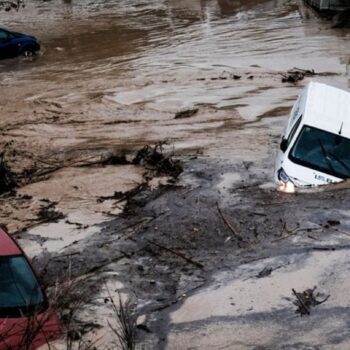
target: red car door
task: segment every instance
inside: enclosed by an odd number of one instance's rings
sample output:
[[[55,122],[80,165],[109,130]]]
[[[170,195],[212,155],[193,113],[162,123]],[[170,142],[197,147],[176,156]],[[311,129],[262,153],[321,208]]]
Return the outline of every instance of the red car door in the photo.
[[[59,321],[55,312],[51,309],[39,314],[34,314],[30,316],[26,317],[0,319],[0,350],[34,350],[45,344],[47,344],[52,341],[58,339],[62,336],[62,330]]]
[[[51,309],[46,295],[40,284],[36,275],[31,265],[22,250],[6,232],[0,229],[0,350],[33,350],[54,339],[58,339],[62,335],[62,331],[60,323],[56,313]]]

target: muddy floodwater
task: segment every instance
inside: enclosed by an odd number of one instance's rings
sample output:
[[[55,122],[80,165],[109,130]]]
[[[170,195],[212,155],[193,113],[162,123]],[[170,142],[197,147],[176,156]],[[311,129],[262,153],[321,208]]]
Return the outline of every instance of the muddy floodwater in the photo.
[[[113,320],[105,295],[119,291],[133,300],[134,311],[138,316],[137,342],[140,349],[350,349],[348,280],[350,219],[348,186],[289,196],[277,193],[272,179],[275,154],[290,110],[302,87],[309,81],[320,81],[345,89],[349,89],[350,29],[334,27],[301,3],[293,0],[186,0],[28,1],[24,9],[0,14],[0,25],[11,30],[37,36],[43,49],[33,60],[19,58],[0,61],[0,143],[8,167],[16,182],[15,189],[0,196],[0,221],[19,241],[41,270],[45,266],[45,278],[49,284],[70,265],[75,279],[84,275],[95,296],[80,313],[81,333],[104,348],[115,341],[108,330],[108,320]],[[135,161],[135,154],[146,145],[154,145],[165,141],[164,152],[182,163],[182,174],[156,171],[147,164]],[[315,286],[331,298],[305,318],[296,315],[292,299],[292,287],[300,292]],[[295,67],[316,73],[296,83],[282,83],[283,74]],[[190,109],[194,112],[185,118],[175,118],[176,113]],[[267,266],[269,273],[262,278],[255,277]]]

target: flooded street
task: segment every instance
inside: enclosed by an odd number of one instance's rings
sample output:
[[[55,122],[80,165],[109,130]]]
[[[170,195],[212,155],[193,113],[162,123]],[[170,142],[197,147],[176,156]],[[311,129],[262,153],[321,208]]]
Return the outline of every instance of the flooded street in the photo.
[[[348,349],[349,300],[345,294],[350,224],[348,209],[348,184],[339,191],[325,191],[287,196],[276,192],[272,177],[275,156],[290,110],[302,87],[310,80],[322,82],[345,89],[349,88],[350,29],[334,28],[296,0],[160,0],[28,1],[23,10],[0,13],[2,27],[36,36],[42,45],[40,54],[31,60],[21,58],[0,61],[0,144],[17,184],[16,191],[0,195],[0,220],[19,241],[41,270],[48,258],[55,262],[49,267],[46,279],[52,283],[56,274],[72,264],[74,277],[89,276],[97,283],[97,297],[83,312],[86,321],[100,325],[91,333],[105,345],[112,341],[105,335],[110,311],[103,299],[106,293],[103,286],[107,283],[111,291],[120,290],[133,298],[137,314],[145,319],[138,331],[139,349]],[[290,290],[312,288],[316,283],[327,291],[335,284],[332,301],[318,308],[328,307],[310,323],[295,317]],[[143,162],[136,162],[135,154],[146,145],[154,145],[166,141],[165,151],[181,163],[184,169],[180,176],[158,171]],[[315,71],[316,75],[295,83],[282,83],[282,75],[294,67]],[[266,279],[250,280],[266,266],[284,266]],[[239,232],[238,238],[228,232],[219,209]],[[343,332],[337,337],[320,337],[334,319],[338,319],[327,332]],[[188,118],[175,118],[176,113],[189,109],[195,111]],[[339,281],[330,276],[331,269],[340,273]],[[326,224],[337,219],[338,225]]]
[[[32,137],[43,132],[41,122],[49,117],[53,122],[49,131],[56,147],[78,148],[100,144],[120,147],[134,143],[143,143],[160,137],[172,139],[185,148],[190,141],[189,132],[196,129],[196,145],[206,146],[215,141],[210,148],[221,148],[216,139],[224,122],[234,124],[238,121],[232,116],[237,114],[246,121],[255,121],[259,117],[271,117],[285,113],[300,89],[280,84],[280,73],[296,66],[325,74],[325,79],[341,87],[347,87],[348,31],[330,29],[316,18],[301,18],[301,12],[309,11],[292,1],[271,1],[245,2],[225,0],[219,1],[147,1],[143,2],[121,1],[116,7],[113,2],[92,3],[30,3],[23,13],[12,13],[4,15],[3,25],[15,30],[32,33],[39,38],[43,46],[43,53],[33,62],[9,61],[1,63],[2,111],[1,126],[10,136],[19,131],[30,133]],[[217,118],[208,115],[192,122],[173,122],[171,117],[174,112],[194,105],[222,112]],[[23,100],[22,108],[12,102],[14,98]],[[235,82],[231,79],[232,74],[243,77]],[[86,127],[92,122],[96,123],[96,128]],[[29,19],[35,15],[35,24]]]
[[[233,161],[253,161],[262,157],[269,158],[288,112],[300,90],[300,86],[281,83],[281,73],[294,67],[312,69],[321,74],[316,78],[346,89],[348,82],[348,30],[330,29],[328,24],[318,19],[307,9],[294,1],[271,1],[245,2],[225,0],[219,1],[132,1],[91,3],[51,2],[29,2],[24,11],[2,14],[3,24],[11,29],[33,34],[39,38],[43,47],[42,53],[31,62],[18,59],[3,61],[0,66],[0,80],[2,95],[0,103],[2,144],[15,141],[10,150],[15,149],[16,156],[12,168],[23,174],[45,166],[55,170],[110,153],[130,152],[147,144],[166,140],[182,154],[200,153]],[[201,110],[193,118],[174,120],[176,111],[195,107]],[[15,230],[23,227],[23,217],[8,221],[8,209],[2,219]],[[271,162],[266,166],[271,173]]]

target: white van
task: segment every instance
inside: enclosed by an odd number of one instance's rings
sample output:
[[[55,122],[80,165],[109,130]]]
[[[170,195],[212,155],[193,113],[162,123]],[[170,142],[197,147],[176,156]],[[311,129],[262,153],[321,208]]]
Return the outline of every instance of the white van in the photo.
[[[293,107],[288,123],[283,135],[275,166],[275,180],[280,186],[280,190],[287,192],[294,192],[295,187],[308,187],[340,182],[350,177],[350,93],[324,84],[312,82],[306,86]]]

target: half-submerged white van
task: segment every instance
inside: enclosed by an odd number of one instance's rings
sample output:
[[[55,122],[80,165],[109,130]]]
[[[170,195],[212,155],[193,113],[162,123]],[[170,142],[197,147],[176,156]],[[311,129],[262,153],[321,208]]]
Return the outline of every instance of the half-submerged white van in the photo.
[[[306,86],[293,107],[288,123],[283,135],[275,166],[275,180],[279,185],[279,189],[286,192],[294,192],[296,187],[307,187],[323,185],[340,182],[350,177],[350,93],[324,84],[312,82]]]

